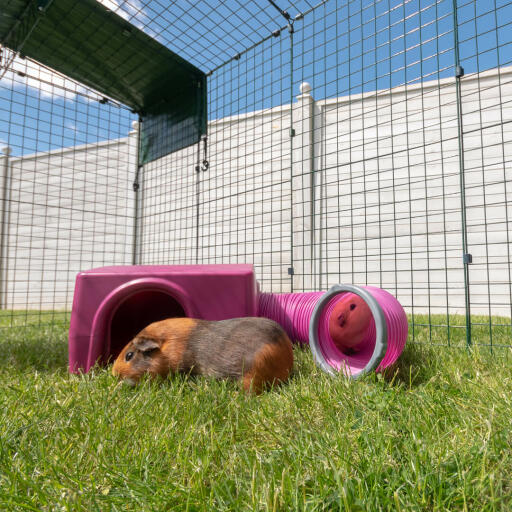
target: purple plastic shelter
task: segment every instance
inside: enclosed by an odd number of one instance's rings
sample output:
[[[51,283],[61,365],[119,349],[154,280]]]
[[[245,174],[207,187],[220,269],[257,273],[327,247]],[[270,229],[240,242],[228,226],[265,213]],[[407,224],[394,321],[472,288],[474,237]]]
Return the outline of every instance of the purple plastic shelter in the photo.
[[[124,345],[149,323],[171,317],[185,316],[210,320],[214,320],[257,315],[257,285],[252,265],[181,265],[177,266],[116,266],[93,269],[79,273],[76,280],[69,335],[69,367],[71,372],[87,371],[97,362],[104,363],[117,356]]]

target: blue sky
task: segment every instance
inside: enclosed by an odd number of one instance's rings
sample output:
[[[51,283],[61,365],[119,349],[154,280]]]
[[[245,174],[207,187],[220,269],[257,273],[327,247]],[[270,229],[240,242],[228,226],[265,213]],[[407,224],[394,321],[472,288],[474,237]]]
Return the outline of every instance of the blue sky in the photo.
[[[171,3],[155,0],[142,3],[138,0],[102,0],[112,9],[206,72],[218,66],[240,51],[241,56],[217,69],[209,80],[209,117],[213,119],[286,103],[298,93],[299,84],[304,81],[311,83],[316,100],[454,76],[454,21],[452,0],[388,0],[326,1],[294,23],[292,72],[289,34],[284,30],[279,37],[271,37],[247,52],[241,52],[286,22],[271,6],[257,2],[240,2],[236,0],[220,3],[205,1],[199,17],[191,8],[190,0],[181,0]],[[16,155],[124,136],[129,132],[134,115],[124,108],[99,104],[97,94],[49,73],[43,75],[44,83],[7,73],[0,83],[0,145],[9,144]],[[512,0],[481,1],[457,0],[460,61],[467,74],[512,64]],[[309,11],[313,4],[305,1],[277,2],[294,16],[300,11]],[[25,71],[32,76],[40,75],[41,69],[33,68]],[[68,92],[50,84],[57,80]],[[17,62],[16,66],[26,66],[25,62]]]

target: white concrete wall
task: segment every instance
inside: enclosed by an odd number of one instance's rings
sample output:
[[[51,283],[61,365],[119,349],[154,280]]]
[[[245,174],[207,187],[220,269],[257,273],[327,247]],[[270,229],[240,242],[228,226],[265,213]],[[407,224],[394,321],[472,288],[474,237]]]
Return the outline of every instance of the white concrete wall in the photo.
[[[464,309],[464,279],[462,259],[461,207],[456,90],[454,78],[439,82],[431,82],[317,103],[316,136],[318,150],[316,191],[318,226],[322,227],[323,242],[317,249],[319,260],[322,288],[338,281],[381,286],[393,292],[409,310],[462,313]],[[474,256],[470,271],[472,313],[511,316],[510,255],[511,223],[510,196],[512,173],[510,166],[512,131],[512,68],[506,68],[463,78],[461,90],[462,104],[468,252]]]
[[[59,309],[71,307],[75,276],[81,270],[104,265],[130,263],[133,231],[133,192],[131,184],[135,175],[136,137],[134,133],[128,138],[56,150],[44,153],[9,159],[9,166],[6,199],[3,203],[6,207],[3,266],[2,307],[9,309]]]
[[[196,242],[197,183],[197,146],[190,147],[146,165],[141,176],[139,263],[153,264],[252,262],[264,290],[296,291],[324,289],[337,282],[379,285],[396,294],[409,312],[462,313],[464,309],[458,124],[455,82],[451,79],[314,102],[315,91],[303,86],[294,104],[213,121],[209,126],[208,152],[209,170],[200,172],[199,246]],[[132,188],[135,149],[121,149],[121,140],[14,160],[9,234],[8,307],[63,307],[72,301],[73,279],[77,270],[105,264],[131,262],[133,199]],[[470,270],[472,313],[511,316],[510,242],[511,217],[512,67],[462,78],[462,98],[468,239],[468,251],[474,256]],[[290,137],[292,118],[295,135]],[[293,265],[295,276],[287,275]]]
[[[258,277],[265,287],[289,291],[291,283],[287,269],[290,265],[291,246],[290,159],[290,106],[212,121],[209,126],[208,145],[209,170],[199,172],[200,204],[199,250],[196,242],[197,194],[197,146],[190,147],[146,165],[144,170],[141,262],[146,264],[165,263],[172,264],[195,263],[254,263]],[[203,161],[203,145],[199,157]]]

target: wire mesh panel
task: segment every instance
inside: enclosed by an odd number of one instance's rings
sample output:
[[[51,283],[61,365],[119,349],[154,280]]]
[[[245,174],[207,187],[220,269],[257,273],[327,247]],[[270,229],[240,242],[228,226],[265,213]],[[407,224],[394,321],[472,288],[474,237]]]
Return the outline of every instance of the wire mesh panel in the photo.
[[[143,210],[141,220],[142,244],[140,261],[144,263],[254,263],[259,281],[265,289],[288,291],[292,288],[289,272],[291,265],[291,112],[290,108],[291,80],[290,47],[289,38],[272,36],[221,66],[209,76],[209,118],[208,137],[196,147],[189,148],[143,167]]]
[[[295,59],[296,82],[309,81],[315,101],[309,126],[314,134],[313,181],[304,180],[312,187],[314,234],[313,253],[321,289],[337,281],[380,286],[395,294],[410,314],[412,337],[445,343],[493,343],[510,344],[510,317],[509,240],[506,161],[509,117],[507,80],[510,57],[510,5],[468,2],[386,2],[325,3],[296,25]],[[308,276],[298,277],[306,285]]]
[[[500,0],[493,2],[459,2],[457,10],[458,36],[458,53],[461,70],[459,94],[463,156],[461,164],[464,174],[465,215],[467,235],[468,280],[471,337],[472,342],[494,345],[510,344],[511,328],[510,323],[512,302],[510,245],[511,235],[510,195],[512,175],[510,167],[512,152],[512,19],[512,4]]]
[[[197,262],[197,180],[196,173],[197,151],[194,145],[145,165],[141,173],[141,203],[138,224],[140,228],[137,246],[137,262],[143,264],[192,264]]]
[[[303,60],[297,64],[298,81],[310,82],[315,102],[311,112],[314,137],[314,179],[312,194],[314,198],[315,239],[313,243],[320,290],[336,282],[376,285],[395,294],[411,315],[412,328],[428,326],[430,338],[433,326],[440,325],[443,336],[451,314],[465,314],[465,288],[461,249],[462,230],[459,170],[457,99],[453,74],[454,32],[452,6],[445,2],[353,2],[346,5],[327,3],[304,18],[303,26],[297,30],[296,55]]]
[[[130,111],[104,99],[96,93],[28,59],[14,56],[2,71],[0,94],[0,136],[3,154],[0,158],[2,234],[1,242],[0,302],[2,310],[0,328],[9,328],[15,325],[54,323],[67,320],[72,303],[75,276],[80,270],[110,264],[122,264],[131,262],[134,205],[131,184],[136,171],[137,133],[131,126],[133,115]]]
[[[209,82],[211,103],[209,145],[210,168],[201,175],[199,257],[201,261],[212,263],[252,262],[255,266],[258,278],[265,289],[291,290],[288,269],[291,265],[291,114],[289,106],[290,80],[289,41],[283,37],[270,39],[215,72]]]
[[[131,111],[64,77],[5,51],[1,61],[8,70],[1,82],[2,140],[12,153],[2,157],[2,305],[12,317],[14,309],[68,309],[76,270],[109,263],[179,264],[190,263],[252,263],[264,291],[321,291],[336,283],[380,286],[394,293],[409,313],[411,339],[436,343],[510,345],[512,304],[510,229],[510,188],[512,45],[512,3],[507,1],[374,0],[295,2],[184,1],[172,3],[104,0],[102,4],[173,53],[176,63],[185,58],[201,78],[208,77],[208,127],[194,125],[194,134],[206,132],[194,145],[173,144],[168,135],[152,129],[155,159],[140,158],[141,143]],[[167,75],[160,89],[181,91]],[[157,145],[182,148],[163,156]],[[175,106],[181,102],[168,93],[165,101]],[[159,85],[144,81],[152,96]],[[141,132],[148,127],[140,110]]]

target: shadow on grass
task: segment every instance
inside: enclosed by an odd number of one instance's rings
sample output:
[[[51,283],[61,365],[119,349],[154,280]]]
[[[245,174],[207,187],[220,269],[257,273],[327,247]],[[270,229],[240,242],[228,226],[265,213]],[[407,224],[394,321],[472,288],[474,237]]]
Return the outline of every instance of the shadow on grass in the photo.
[[[476,358],[486,360],[491,365],[496,363],[495,355],[487,347],[475,346],[472,351],[463,346],[447,346],[433,345],[421,342],[417,343],[412,342],[407,344],[404,351],[396,363],[391,367],[386,369],[383,375],[386,381],[393,384],[401,383],[409,388],[416,388],[436,376],[444,373],[449,374],[456,368],[472,367]]]
[[[249,396],[259,396],[263,394],[274,393],[278,393],[286,388],[292,380],[292,375],[286,382],[278,382],[265,386],[261,393],[244,390],[242,379],[227,377],[223,378],[210,376],[188,372],[171,372],[165,376],[152,377],[148,374],[144,374],[136,385],[125,385],[135,390],[145,385],[155,386],[158,388],[175,388],[185,389],[192,393],[196,393],[200,389],[208,389],[216,393],[227,389],[229,393],[238,393]],[[107,366],[94,366],[95,371],[106,371],[110,373],[111,369],[111,365]]]
[[[382,374],[385,381],[393,385],[401,383],[407,387],[415,387],[430,379],[437,371],[436,365],[439,355],[435,355],[432,345],[408,343],[406,347],[396,363],[386,369]],[[315,365],[312,353],[307,345],[301,347],[295,344],[294,349],[295,360],[294,369],[289,379],[293,381],[295,379],[313,371]],[[366,378],[377,378],[375,374],[369,374]]]
[[[414,388],[420,386],[431,378],[438,370],[435,361],[439,358],[434,355],[432,348],[422,345],[412,344],[408,344],[399,358],[394,364],[383,372],[383,376],[386,381],[395,385],[400,383],[409,388]]]
[[[65,369],[68,365],[68,328],[67,324],[62,325],[50,325],[15,327],[4,329],[0,332],[0,349],[2,356],[0,360],[0,371],[12,369],[22,370],[32,370],[42,372],[50,372],[60,369]]]

